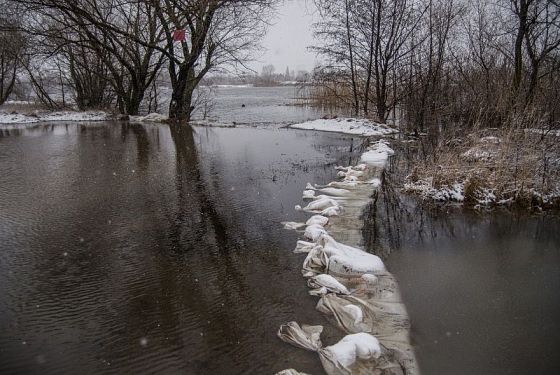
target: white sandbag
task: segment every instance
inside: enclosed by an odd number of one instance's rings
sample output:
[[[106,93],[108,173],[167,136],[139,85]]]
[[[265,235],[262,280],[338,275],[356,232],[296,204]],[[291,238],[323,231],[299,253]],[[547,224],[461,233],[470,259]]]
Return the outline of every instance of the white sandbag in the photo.
[[[329,217],[336,216],[340,215],[341,209],[341,207],[339,206],[333,206],[327,208],[322,211],[321,210],[321,215],[324,216]]]
[[[327,234],[327,233],[323,226],[322,226],[318,224],[314,224],[306,227],[304,234],[305,237],[312,240],[312,241],[316,241],[323,235]]]
[[[309,253],[309,251],[313,249],[316,245],[316,243],[299,240],[298,239],[294,253],[298,254],[301,253]]]
[[[321,211],[333,206],[335,207],[339,206],[338,202],[330,198],[324,197],[322,197],[309,203],[304,209],[306,211]]]
[[[305,224],[306,225],[312,225],[317,224],[323,226],[327,225],[329,221],[330,220],[326,217],[321,215],[315,215],[310,218],[309,218]]]
[[[302,223],[294,222],[282,222],[284,229],[292,230],[296,230],[305,227],[306,224]]]
[[[341,197],[351,194],[351,191],[350,191],[346,189],[342,189],[330,187],[326,188],[324,188],[319,190],[321,193],[332,196]]]
[[[332,276],[327,274],[320,274],[313,277],[308,280],[308,286],[313,289],[326,288],[330,292],[342,294],[350,294],[349,290],[341,283]]]
[[[318,353],[325,372],[329,375],[349,375],[354,373],[361,374],[371,373],[378,367],[378,363],[383,366],[379,369],[390,368],[390,364],[386,364],[383,360],[379,361],[383,354],[381,346],[375,337],[366,333],[361,333],[348,335],[343,338],[336,344],[322,348],[320,337],[322,330],[322,326],[310,326],[302,325],[301,327],[295,321],[281,326],[277,334],[280,339],[295,346]]]
[[[366,273],[371,274],[386,272],[383,261],[378,257],[365,251],[336,242],[330,235],[322,235],[319,242],[329,259],[328,273],[332,275],[348,278],[353,277],[358,277]]]
[[[307,190],[303,191],[303,199],[314,199],[315,197],[315,190]]]

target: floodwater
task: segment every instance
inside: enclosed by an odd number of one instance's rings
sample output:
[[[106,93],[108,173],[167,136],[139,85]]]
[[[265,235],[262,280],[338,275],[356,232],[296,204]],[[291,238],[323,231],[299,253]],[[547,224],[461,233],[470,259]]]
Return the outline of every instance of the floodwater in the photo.
[[[397,278],[412,325],[411,337],[422,374],[559,374],[560,368],[560,217],[549,214],[532,215],[500,211],[496,212],[465,211],[452,207],[445,209],[428,209],[417,205],[415,201],[395,192],[388,181],[379,195],[376,205],[371,205],[367,211],[366,237],[368,246],[384,256],[388,268]]]
[[[213,117],[217,122],[247,124],[236,128],[199,127],[173,130],[166,126],[111,123],[61,123],[0,130],[0,374],[116,373],[269,374],[290,367],[313,374],[323,373],[317,354],[292,347],[275,338],[278,327],[288,321],[328,325],[326,319],[315,310],[316,298],[309,296],[300,271],[304,256],[291,253],[299,234],[282,229],[281,221],[303,221],[303,214],[294,211],[306,182],[325,183],[335,179],[334,165],[354,165],[364,143],[359,139],[337,134],[283,129],[280,125],[323,115],[304,107],[285,106],[296,93],[294,88],[218,88]],[[385,257],[389,270],[397,277],[412,323],[412,337],[423,374],[551,374],[560,372],[560,226],[558,217],[459,212],[429,212],[401,199],[387,182],[377,200],[365,211],[365,248]],[[341,332],[326,331],[322,339],[331,345]]]
[[[349,164],[360,149],[361,140],[341,135],[280,129],[229,128],[200,128],[171,131],[168,127],[100,123],[39,126],[30,129],[3,131],[0,144],[0,373],[171,373],[212,374],[271,373],[292,366],[317,374],[320,370],[319,356],[288,346],[275,337],[279,325],[293,319],[325,324],[300,274],[303,257],[292,254],[298,233],[282,229],[281,221],[303,219],[294,211],[307,181],[331,181],[337,164]]]
[[[0,130],[0,374],[119,373],[250,374],[271,373],[293,366],[315,374],[322,371],[318,356],[284,344],[275,335],[280,325],[291,320],[327,323],[317,311],[300,272],[303,256],[292,253],[299,234],[282,229],[281,221],[304,219],[294,209],[307,182],[333,180],[335,165],[353,163],[363,141],[349,136],[282,129],[279,124],[319,117],[319,113],[301,107],[281,106],[293,96],[294,88],[280,88],[275,98],[268,89],[218,89],[215,116],[221,122],[239,119],[246,110],[251,127],[234,128],[196,127],[193,133],[187,129],[174,130],[162,125],[134,125],[113,123],[53,124]]]
[[[318,118],[324,113],[307,106],[299,106],[296,99],[299,95],[299,88],[295,86],[286,86],[282,87],[250,87],[246,88],[224,87],[212,88],[210,92],[214,99],[209,102],[210,112],[208,116],[208,120],[229,124],[233,123],[240,124],[261,125],[284,125]],[[202,109],[195,113],[195,118],[200,120],[203,115]]]

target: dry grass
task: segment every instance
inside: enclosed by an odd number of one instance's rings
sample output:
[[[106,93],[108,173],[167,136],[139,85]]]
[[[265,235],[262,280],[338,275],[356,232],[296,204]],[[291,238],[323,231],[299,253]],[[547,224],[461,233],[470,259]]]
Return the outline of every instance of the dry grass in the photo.
[[[545,128],[542,119],[533,112],[510,116],[508,124],[501,129],[475,129],[466,136],[448,141],[435,146],[422,163],[418,163],[413,172],[408,177],[408,182],[429,181],[433,189],[445,189],[458,182],[464,186],[464,203],[468,205],[486,204],[491,205],[502,203],[514,204],[522,206],[545,208],[560,207],[560,135],[556,129]]]

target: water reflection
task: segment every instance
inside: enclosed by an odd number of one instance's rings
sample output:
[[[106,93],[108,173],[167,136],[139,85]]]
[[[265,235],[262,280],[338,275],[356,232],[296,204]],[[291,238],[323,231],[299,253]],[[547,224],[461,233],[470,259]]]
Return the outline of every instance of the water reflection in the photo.
[[[79,370],[94,373],[151,372],[223,373],[271,373],[292,365],[315,374],[321,367],[316,355],[283,344],[274,336],[279,324],[292,319],[316,323],[324,323],[323,316],[314,310],[314,299],[308,295],[299,271],[303,260],[291,253],[298,234],[281,229],[280,221],[299,219],[292,207],[301,200],[301,191],[307,182],[332,181],[335,171],[331,166],[355,157],[361,141],[340,135],[278,129],[239,129],[177,128],[109,123],[88,124],[59,124],[4,131],[0,143],[0,373],[65,373]]]
[[[434,209],[417,205],[415,200],[400,195],[388,174],[384,187],[375,198],[376,203],[369,206],[364,234],[369,248],[384,256],[390,270],[397,276],[412,323],[412,336],[417,348],[417,355],[422,371],[429,374],[468,374],[479,373],[504,374],[557,373],[560,369],[560,358],[556,355],[560,345],[560,269],[560,219],[553,215],[512,215],[507,212],[492,212],[462,211],[456,208]]]

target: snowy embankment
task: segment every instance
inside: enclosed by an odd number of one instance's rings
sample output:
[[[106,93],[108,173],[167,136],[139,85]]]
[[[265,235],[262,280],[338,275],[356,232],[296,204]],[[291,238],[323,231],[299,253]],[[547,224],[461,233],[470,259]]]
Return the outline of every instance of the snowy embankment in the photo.
[[[540,209],[559,207],[560,200],[560,159],[556,133],[552,131],[544,133],[537,129],[524,129],[523,132],[513,132],[502,137],[494,136],[486,136],[479,138],[473,135],[467,135],[467,146],[460,143],[453,147],[443,148],[438,151],[438,160],[431,164],[418,165],[407,178],[402,191],[417,195],[429,202],[466,204],[477,208],[501,206],[508,206],[514,204]]]
[[[324,327],[318,326],[300,325],[294,321],[281,326],[278,332],[279,338],[288,343],[317,353],[327,374],[396,373],[417,374],[418,370],[414,354],[409,338],[409,323],[405,307],[402,303],[395,278],[387,271],[381,258],[356,247],[362,242],[361,228],[363,224],[360,218],[374,191],[380,187],[382,173],[393,150],[385,140],[372,142],[357,166],[337,167],[339,180],[320,186],[308,183],[301,198],[307,203],[304,207],[296,206],[296,210],[301,210],[312,215],[305,223],[283,222],[285,228],[300,230],[305,239],[298,241],[294,254],[306,254],[302,268],[303,276],[308,279],[309,293],[319,298],[316,309],[325,314],[329,320],[347,333],[338,343],[324,347],[319,337]],[[291,368],[278,373],[284,375],[295,375],[300,374]]]
[[[29,114],[0,112],[0,125],[19,125],[32,124],[44,122],[57,122],[70,121],[74,122],[95,121],[105,121],[111,118],[110,114],[102,111],[94,111],[76,112],[70,111],[48,112],[36,111]]]
[[[335,119],[320,119],[292,125],[290,127],[295,129],[314,130],[332,132],[336,132],[354,135],[369,136],[383,136],[398,133],[398,131],[386,125],[376,123],[366,119],[342,118],[337,118]]]
[[[144,116],[129,116],[129,121],[132,123],[164,123],[169,119],[167,115],[165,115],[157,113],[151,113]]]

